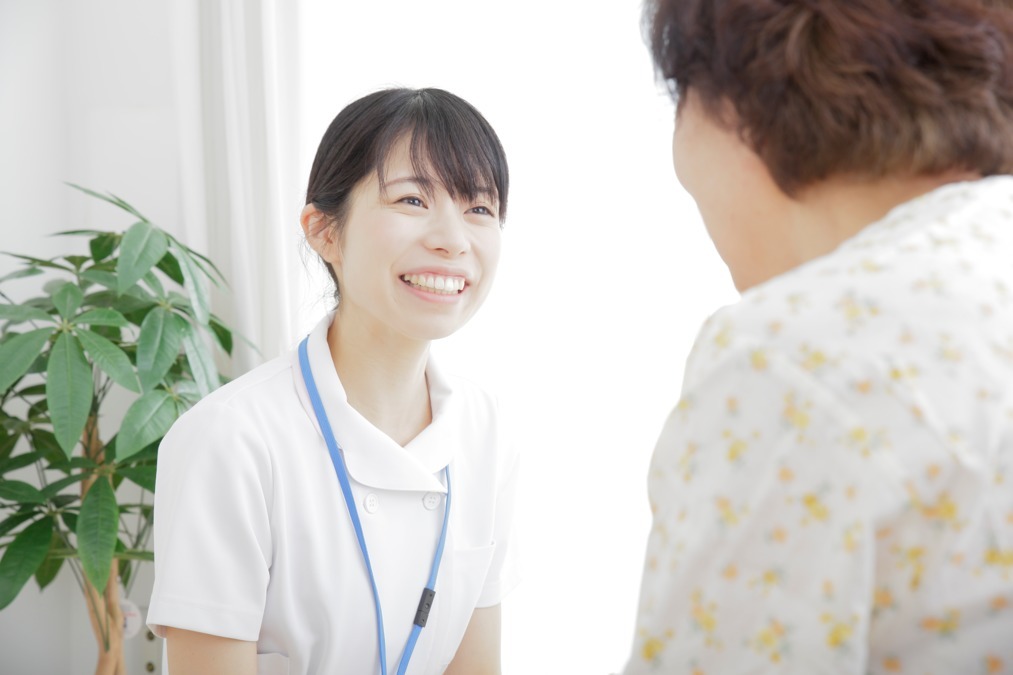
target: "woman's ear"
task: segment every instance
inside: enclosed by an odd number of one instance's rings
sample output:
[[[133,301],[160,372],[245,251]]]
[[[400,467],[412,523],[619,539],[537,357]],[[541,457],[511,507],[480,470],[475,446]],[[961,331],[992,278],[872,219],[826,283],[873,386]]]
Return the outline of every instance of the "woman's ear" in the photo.
[[[338,238],[338,233],[332,218],[318,209],[312,203],[304,206],[300,216],[300,222],[304,232],[306,240],[314,251],[325,261],[333,264],[339,253]]]

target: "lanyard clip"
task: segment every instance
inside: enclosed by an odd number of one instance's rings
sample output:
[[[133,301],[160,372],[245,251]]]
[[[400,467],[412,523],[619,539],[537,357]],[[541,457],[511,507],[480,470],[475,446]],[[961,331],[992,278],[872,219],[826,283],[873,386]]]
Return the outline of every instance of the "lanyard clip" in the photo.
[[[416,614],[414,624],[420,627],[425,627],[436,592],[428,588],[424,588]]]

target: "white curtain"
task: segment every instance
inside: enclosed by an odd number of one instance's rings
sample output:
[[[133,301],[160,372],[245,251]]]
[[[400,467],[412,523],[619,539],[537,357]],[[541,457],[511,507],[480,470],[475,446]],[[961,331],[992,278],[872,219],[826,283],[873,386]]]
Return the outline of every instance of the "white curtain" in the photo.
[[[300,274],[298,213],[301,205],[297,151],[298,91],[297,2],[278,0],[179,0],[173,3],[174,62],[181,175],[181,207],[186,243],[214,261],[227,279],[230,287],[212,290],[212,310],[250,342],[236,339],[230,375],[237,375],[286,350],[296,338],[293,289]]]

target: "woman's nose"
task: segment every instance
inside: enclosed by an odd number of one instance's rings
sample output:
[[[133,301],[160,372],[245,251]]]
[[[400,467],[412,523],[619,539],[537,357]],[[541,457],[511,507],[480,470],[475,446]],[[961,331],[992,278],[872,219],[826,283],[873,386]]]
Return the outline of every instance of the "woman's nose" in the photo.
[[[432,220],[426,234],[425,245],[430,249],[449,257],[456,257],[470,250],[470,242],[467,236],[467,224],[463,215],[455,210],[441,209]]]

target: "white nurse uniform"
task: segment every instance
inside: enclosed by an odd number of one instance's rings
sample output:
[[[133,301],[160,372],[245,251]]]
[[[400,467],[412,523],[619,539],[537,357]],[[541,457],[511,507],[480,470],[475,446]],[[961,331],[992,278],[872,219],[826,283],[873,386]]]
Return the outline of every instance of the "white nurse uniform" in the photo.
[[[330,457],[318,427],[294,352],[257,368],[211,394],[180,418],[160,446],[155,503],[155,581],[147,622],[160,637],[168,626],[258,643],[258,673],[347,673],[357,675],[380,672],[372,591]],[[336,439],[342,447],[383,607],[388,666],[400,660],[432,562],[444,514],[443,468],[450,464],[453,480],[453,498],[447,542],[432,611],[416,646],[408,674],[442,673],[454,656],[474,609],[498,604],[518,579],[509,543],[517,472],[517,455],[502,439],[494,399],[472,383],[443,375],[431,360],[426,370],[433,415],[433,423],[403,448],[351,408],[333,365],[326,339],[329,316],[309,336],[307,354]]]

